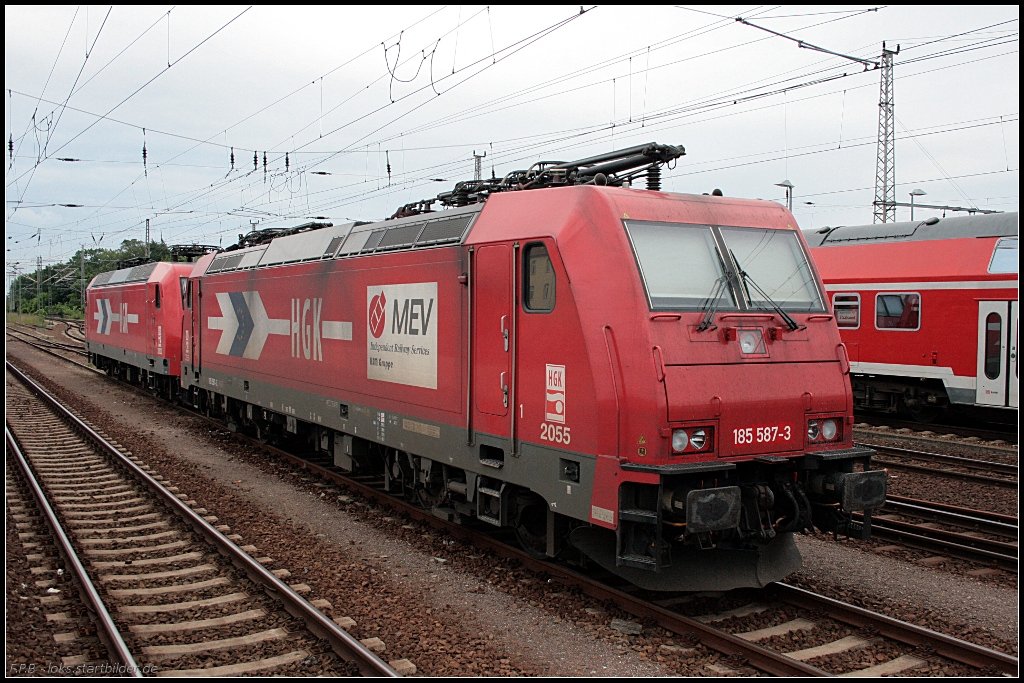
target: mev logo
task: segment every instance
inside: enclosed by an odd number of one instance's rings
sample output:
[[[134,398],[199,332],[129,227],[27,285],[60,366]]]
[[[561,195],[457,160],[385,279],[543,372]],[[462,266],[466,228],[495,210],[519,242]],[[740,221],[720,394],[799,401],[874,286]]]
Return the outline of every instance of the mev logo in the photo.
[[[396,297],[393,301],[393,309],[391,317],[391,334],[415,335],[428,335],[434,303],[434,298],[407,298],[400,302]],[[382,291],[370,300],[368,308],[368,324],[371,335],[379,340],[385,331],[387,320],[387,306],[388,300],[385,293]]]
[[[367,286],[367,375],[368,379],[431,389],[437,389],[438,330],[440,321],[437,282]]]
[[[368,310],[368,321],[370,332],[374,338],[380,338],[384,330],[386,319],[386,306],[387,300],[384,292],[382,291],[371,299]]]

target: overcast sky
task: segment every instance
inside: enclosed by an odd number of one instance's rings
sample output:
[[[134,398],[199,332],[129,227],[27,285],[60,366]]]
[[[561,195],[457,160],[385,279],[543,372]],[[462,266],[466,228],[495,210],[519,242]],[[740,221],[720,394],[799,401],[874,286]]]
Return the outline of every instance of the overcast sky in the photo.
[[[6,274],[69,259],[82,245],[115,248],[125,239],[143,239],[148,218],[154,240],[229,246],[252,227],[293,226],[319,216],[335,221],[384,219],[404,204],[434,196],[473,176],[473,154],[484,154],[483,173],[502,175],[541,160],[570,160],[650,141],[685,146],[687,153],[663,178],[663,190],[697,194],[719,188],[727,195],[787,202],[781,181],[793,183],[793,211],[802,228],[873,222],[880,71],[874,68],[885,45],[895,51],[896,202],[908,202],[911,190],[923,190],[916,203],[1017,211],[1019,198],[1019,8],[1015,6],[467,6],[303,7],[289,6],[6,6],[5,11],[5,111],[8,141],[5,187]],[[915,219],[942,213],[916,207]],[[899,207],[896,220],[909,220],[909,208]]]

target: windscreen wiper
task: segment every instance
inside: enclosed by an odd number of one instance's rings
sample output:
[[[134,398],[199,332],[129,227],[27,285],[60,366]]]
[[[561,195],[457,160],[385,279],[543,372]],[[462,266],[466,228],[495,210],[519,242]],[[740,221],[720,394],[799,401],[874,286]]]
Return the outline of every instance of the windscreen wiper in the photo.
[[[721,300],[721,295],[726,286],[727,276],[723,275],[715,280],[712,290],[702,304],[700,310],[704,312],[700,322],[696,328],[696,331],[704,331],[712,327],[712,323],[714,315],[717,310]]]
[[[800,328],[799,324],[773,300],[764,291],[748,274],[740,265],[733,251],[730,249],[730,255],[734,263],[746,291],[748,302],[752,303],[753,301],[749,291],[751,287],[762,297],[763,301],[767,302],[782,319],[790,331],[794,331]]]

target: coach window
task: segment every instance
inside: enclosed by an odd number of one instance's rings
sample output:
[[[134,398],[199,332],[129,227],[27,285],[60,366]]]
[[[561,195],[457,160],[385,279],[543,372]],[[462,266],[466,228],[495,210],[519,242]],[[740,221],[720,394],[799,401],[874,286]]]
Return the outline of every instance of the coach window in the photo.
[[[858,329],[860,325],[860,309],[861,307],[859,294],[837,294],[833,294],[833,310],[838,328]]]
[[[552,311],[555,305],[555,299],[556,279],[554,269],[546,248],[543,244],[533,244],[526,247],[524,255],[524,304],[527,311],[544,312]]]
[[[888,293],[876,295],[876,329],[915,330],[920,329],[920,295],[916,293]]]
[[[995,247],[988,271],[991,274],[1018,273],[1019,268],[1018,253],[1018,237],[1005,237],[999,239]]]
[[[984,371],[987,378],[991,380],[997,379],[1001,375],[1002,345],[1002,319],[998,313],[990,313],[986,318],[985,326],[984,361]]]

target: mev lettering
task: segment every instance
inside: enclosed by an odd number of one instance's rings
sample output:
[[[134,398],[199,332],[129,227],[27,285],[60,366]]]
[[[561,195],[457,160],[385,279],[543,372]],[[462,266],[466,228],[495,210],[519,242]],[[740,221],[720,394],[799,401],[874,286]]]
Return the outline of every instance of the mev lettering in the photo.
[[[400,310],[398,300],[393,300],[392,326],[391,333],[413,335],[424,335],[428,334],[434,299],[425,300],[421,298],[405,299]]]

